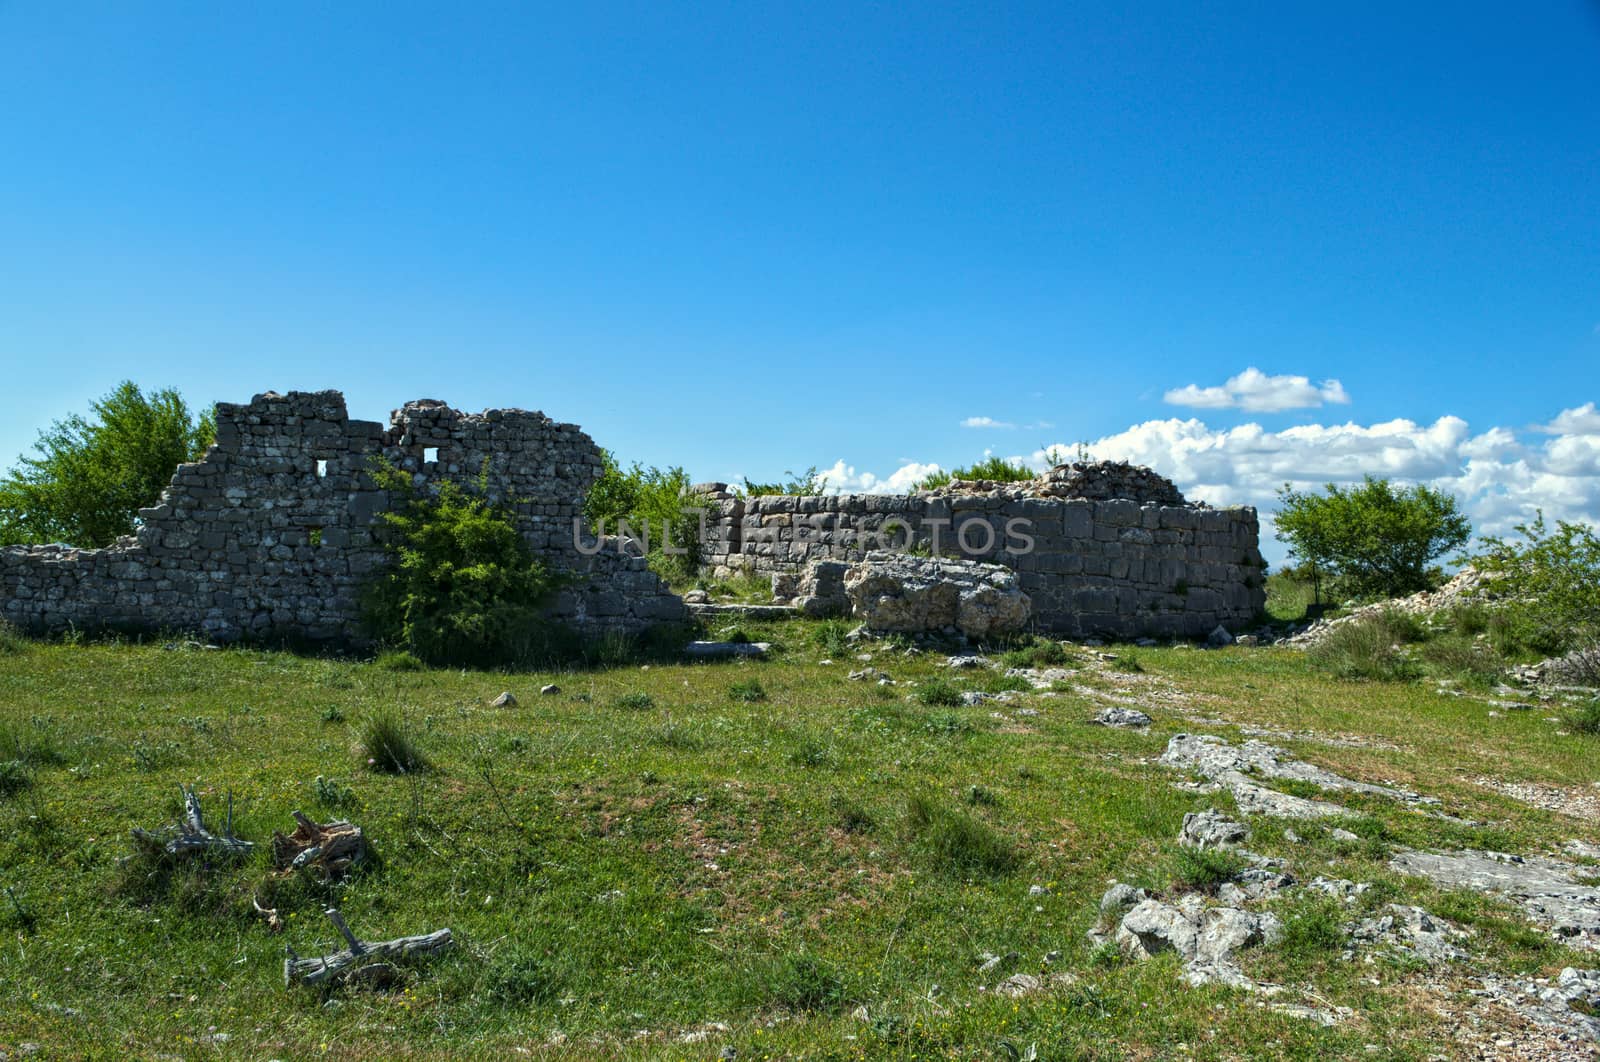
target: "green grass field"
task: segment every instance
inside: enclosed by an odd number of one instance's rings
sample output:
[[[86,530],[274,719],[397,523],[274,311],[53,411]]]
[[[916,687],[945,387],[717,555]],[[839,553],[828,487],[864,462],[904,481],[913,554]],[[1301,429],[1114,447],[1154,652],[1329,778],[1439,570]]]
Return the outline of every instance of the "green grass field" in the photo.
[[[1393,845],[1464,845],[1534,853],[1573,838],[1600,842],[1600,824],[1538,810],[1474,782],[1479,776],[1580,788],[1600,779],[1600,737],[1558,734],[1550,708],[1490,716],[1482,700],[1438,695],[1429,683],[1348,683],[1312,671],[1298,652],[1142,648],[1127,672],[1068,647],[1080,689],[973,707],[923,705],[908,687],[848,681],[856,650],[825,667],[810,623],[746,628],[782,648],[768,661],[532,674],[386,669],[370,663],[256,651],[23,642],[0,656],[0,760],[16,760],[1,795],[0,1051],[32,1042],[61,1057],[714,1057],[731,1046],[740,1058],[1136,1058],[1325,1057],[1380,1045],[1385,1057],[1422,1059],[1452,1050],[1447,1023],[1411,965],[1342,961],[1331,914],[1302,895],[1283,902],[1301,927],[1283,947],[1246,954],[1250,975],[1286,986],[1279,1000],[1353,1008],[1333,1029],[1268,1010],[1250,993],[1184,986],[1174,960],[1132,964],[1084,939],[1109,880],[1182,889],[1176,834],[1185,811],[1232,805],[1226,796],[1181,790],[1153,760],[1175,732],[1241,737],[1240,725],[1361,742],[1269,737],[1308,760],[1363,780],[1393,782],[1440,798],[1467,826],[1383,800],[1320,794],[1351,806],[1350,820],[1319,824],[1253,820],[1252,850],[1289,859],[1296,873],[1378,882],[1358,910],[1405,898],[1472,927],[1482,959],[1507,972],[1549,974],[1582,961],[1494,903],[1401,880],[1383,866]],[[286,942],[304,957],[335,949],[338,934],[320,912],[330,903],[368,940],[451,928],[459,945],[386,991],[286,989],[281,978]],[[232,793],[236,833],[257,843],[249,861],[156,873],[130,856],[129,829],[175,822],[182,784],[195,786],[216,826]],[[377,858],[334,886],[274,874],[265,849],[298,808],[320,821],[347,816],[365,830]],[[369,771],[362,729],[388,715],[432,766],[407,776]],[[1099,693],[1136,697],[1156,722],[1144,734],[1090,725]],[[871,664],[904,683],[931,680],[942,657],[879,648]],[[991,989],[1012,972],[1072,975],[1032,995],[1007,999]],[[997,684],[991,670],[949,676],[961,690]],[[274,934],[255,906],[276,908],[286,928]],[[1352,828],[1360,843],[1333,840],[1329,825]],[[519,705],[490,707],[508,689]]]

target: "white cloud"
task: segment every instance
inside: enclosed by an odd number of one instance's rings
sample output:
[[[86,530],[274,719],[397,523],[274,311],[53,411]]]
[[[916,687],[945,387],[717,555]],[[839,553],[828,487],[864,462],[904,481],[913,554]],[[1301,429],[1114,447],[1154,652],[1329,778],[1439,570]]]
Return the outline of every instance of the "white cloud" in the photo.
[[[1287,482],[1299,490],[1315,490],[1330,482],[1350,485],[1369,473],[1405,484],[1422,483],[1457,495],[1479,534],[1507,534],[1542,510],[1549,519],[1577,520],[1600,526],[1600,415],[1594,402],[1562,411],[1529,440],[1510,428],[1495,425],[1475,434],[1464,419],[1447,414],[1426,425],[1405,419],[1369,424],[1310,424],[1269,431],[1254,423],[1216,430],[1197,418],[1170,418],[1143,422],[1088,444],[1090,457],[1146,464],[1175,482],[1188,498],[1216,505],[1249,504],[1262,510],[1262,548],[1275,563],[1283,558],[1283,547],[1274,541],[1270,519],[1278,489]],[[886,477],[860,471],[841,460],[828,472],[830,489],[875,493],[902,493],[940,465],[907,460]],[[1047,466],[1047,447],[1009,458],[1043,471]],[[1054,443],[1054,447],[1076,456],[1077,443]]]
[[[1600,413],[1592,400],[1582,406],[1564,410],[1551,422],[1536,429],[1542,433],[1559,435],[1576,434],[1600,434]]]
[[[909,492],[921,480],[931,473],[941,471],[941,466],[935,463],[906,462],[887,476],[880,477],[870,472],[861,472],[841,459],[828,469],[823,470],[818,474],[825,479],[825,489],[830,493],[869,493],[892,494]]]
[[[1306,376],[1283,375],[1269,376],[1252,366],[1219,386],[1203,387],[1193,384],[1167,391],[1163,398],[1167,404],[1204,409],[1220,409],[1235,408],[1253,412],[1276,412],[1290,409],[1319,407],[1325,404],[1349,404],[1350,398],[1338,379],[1330,379],[1314,386]]]
[[[1001,421],[985,416],[971,416],[961,421],[961,428],[1012,429],[1017,426],[1013,423]]]

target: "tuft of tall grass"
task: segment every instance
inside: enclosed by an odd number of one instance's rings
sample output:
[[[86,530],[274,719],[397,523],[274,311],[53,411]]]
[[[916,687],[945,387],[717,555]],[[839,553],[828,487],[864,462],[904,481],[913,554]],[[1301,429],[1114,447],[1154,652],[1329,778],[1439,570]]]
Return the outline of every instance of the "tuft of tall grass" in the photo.
[[[937,870],[957,877],[1002,876],[1016,869],[1022,860],[1012,844],[991,826],[970,813],[948,806],[933,798],[919,795],[908,800],[906,815],[906,830],[913,849]]]
[[[1338,624],[1329,630],[1323,641],[1308,651],[1307,656],[1312,664],[1338,677],[1353,680],[1403,681],[1417,677],[1420,671],[1417,664],[1404,649],[1405,645],[1421,640],[1424,632],[1415,618],[1392,609]]]
[[[749,963],[744,972],[744,994],[749,1002],[758,1006],[777,1007],[794,1012],[837,1012],[854,999],[843,974],[833,963],[804,951],[774,956],[763,956]]]
[[[1224,848],[1205,848],[1182,846],[1174,853],[1172,864],[1172,876],[1174,884],[1179,887],[1213,893],[1223,884],[1231,880],[1247,865],[1245,859],[1235,851]]]
[[[18,654],[22,652],[26,645],[26,641],[18,630],[8,622],[0,620],[0,656]]]
[[[920,683],[915,692],[916,699],[922,704],[928,706],[954,707],[962,704],[961,691],[945,679],[936,677]]]
[[[767,699],[767,692],[758,679],[753,678],[731,684],[729,688],[729,695],[734,700],[749,703],[761,702]]]
[[[361,743],[366,756],[369,769],[390,774],[411,774],[426,771],[430,766],[404,719],[392,712],[383,712],[368,718],[361,729]]]

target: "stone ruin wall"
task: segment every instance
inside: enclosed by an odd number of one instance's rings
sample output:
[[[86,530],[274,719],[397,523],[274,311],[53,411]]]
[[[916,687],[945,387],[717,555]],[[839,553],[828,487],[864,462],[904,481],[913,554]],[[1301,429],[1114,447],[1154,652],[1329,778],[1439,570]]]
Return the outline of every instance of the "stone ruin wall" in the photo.
[[[1032,598],[1034,622],[1040,630],[1074,637],[1202,637],[1220,624],[1233,630],[1255,622],[1265,603],[1265,565],[1260,554],[1257,513],[1250,507],[1216,509],[1186,502],[1170,482],[1144,469],[1115,464],[1065,465],[1029,485],[956,483],[940,490],[907,495],[767,496],[737,499],[718,483],[703,487],[715,502],[705,563],[722,575],[741,571],[763,576],[797,576],[818,559],[858,560],[869,547],[861,539],[888,531],[891,542],[905,541],[905,527],[920,546],[928,549],[937,526],[941,555],[1003,564],[1017,570],[1022,588]],[[978,554],[964,553],[956,536],[968,521],[985,521],[994,533],[994,547]],[[1008,550],[1007,522],[1022,518],[1035,543],[1029,552]],[[987,536],[969,528],[965,541],[981,546]]]
[[[374,535],[376,519],[391,501],[364,472],[380,454],[424,484],[441,477],[472,479],[483,473],[492,499],[510,499],[529,543],[550,567],[583,576],[553,599],[548,615],[584,633],[637,633],[653,624],[686,619],[684,605],[638,557],[624,555],[613,543],[588,556],[573,546],[573,523],[601,466],[600,450],[580,428],[518,409],[465,414],[433,401],[413,402],[392,414],[391,425],[349,419],[341,392],[259,394],[247,405],[217,404],[217,442],[199,462],[181,465],[156,506],[142,511],[138,534],[104,550],[52,546],[0,548],[0,617],[24,629],[42,631],[117,629],[195,631],[217,641],[252,639],[361,644],[360,588],[387,560]]]

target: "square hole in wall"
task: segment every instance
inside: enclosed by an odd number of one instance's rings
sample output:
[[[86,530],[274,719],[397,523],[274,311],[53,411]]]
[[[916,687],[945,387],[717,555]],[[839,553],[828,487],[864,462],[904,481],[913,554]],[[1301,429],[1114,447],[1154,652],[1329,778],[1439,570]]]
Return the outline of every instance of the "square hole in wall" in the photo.
[[[423,451],[423,460],[425,464],[429,464],[436,463],[439,458],[439,447],[425,447]]]
[[[326,477],[329,463],[327,459],[317,459],[315,462],[315,474],[317,478],[321,479]]]

